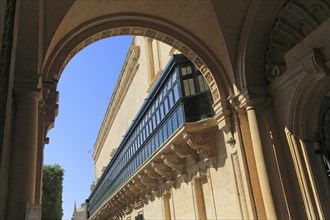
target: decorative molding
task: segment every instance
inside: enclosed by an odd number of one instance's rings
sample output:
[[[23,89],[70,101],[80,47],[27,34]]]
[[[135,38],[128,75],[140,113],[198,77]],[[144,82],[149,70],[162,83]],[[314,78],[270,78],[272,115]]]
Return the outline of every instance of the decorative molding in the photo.
[[[156,162],[151,162],[151,166],[154,168],[155,172],[159,174],[161,176],[168,181],[173,179],[173,174],[172,176],[171,168],[170,168],[162,162],[158,162],[154,161]]]
[[[158,185],[158,181],[151,178],[148,175],[144,174],[139,174],[138,177],[140,179],[141,183],[145,185],[147,187],[152,189],[153,190],[157,188],[159,184]]]
[[[226,99],[219,99],[218,101],[214,102],[213,107],[215,114],[214,118],[215,118],[218,124],[219,129],[222,130],[226,132],[230,132],[232,129],[233,128],[232,121],[231,116],[232,118],[232,107],[228,100]]]
[[[180,157],[181,158],[188,158],[195,161],[198,161],[198,156],[195,150],[191,149],[188,145],[184,143],[179,143],[181,144],[171,144],[170,147],[172,151],[176,153],[176,155]]]
[[[162,155],[161,153],[161,158],[168,167],[172,168],[173,169],[171,170],[176,172],[176,176],[181,176],[183,174],[184,170],[184,165],[181,160],[176,154],[172,153],[163,153]]]
[[[286,63],[284,58],[284,54],[305,38],[310,33],[315,29],[330,16],[330,5],[327,0],[311,1],[290,0],[280,11],[274,26],[271,30],[268,45],[268,49],[266,55],[266,63],[265,67],[266,79],[270,82],[282,75],[287,69]]]
[[[149,186],[145,186],[140,180],[139,178],[136,178],[132,180],[132,182],[136,188],[141,192],[139,193],[142,193],[149,188]]]
[[[249,219],[249,217],[246,199],[245,191],[244,187],[243,182],[239,160],[237,153],[236,151],[235,153],[231,155],[233,164],[233,169],[236,183],[236,187],[237,189],[239,202],[242,216],[242,219]]]
[[[151,179],[156,179],[160,185],[161,184],[164,183],[164,179],[163,181],[162,176],[157,173],[154,168],[150,167],[149,167],[145,169],[144,172],[144,173],[148,175],[148,177],[153,178]]]
[[[202,132],[188,133],[184,132],[183,134],[183,138],[191,148],[195,149],[197,152],[197,154],[204,154],[208,156],[208,157],[212,157],[214,154],[214,148],[213,144],[212,135],[211,134],[206,132]]]

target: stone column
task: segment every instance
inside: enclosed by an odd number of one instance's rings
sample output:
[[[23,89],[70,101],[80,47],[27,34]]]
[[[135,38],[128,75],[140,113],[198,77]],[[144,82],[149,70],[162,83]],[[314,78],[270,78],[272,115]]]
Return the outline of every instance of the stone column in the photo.
[[[252,143],[256,166],[258,174],[261,192],[264,205],[267,219],[277,219],[273,198],[271,192],[269,180],[266,167],[266,164],[263,152],[261,139],[255,110],[253,106],[250,105],[246,107],[248,118]]]
[[[36,183],[36,179],[38,135],[38,126],[39,102],[42,96],[40,91],[22,90],[14,92],[15,100],[15,110],[13,134],[13,142],[11,151],[9,184],[8,201],[6,213],[6,219],[24,219],[27,204],[35,204]]]
[[[239,109],[237,114],[239,127],[237,127],[238,131],[239,131],[244,152],[248,169],[249,176],[252,192],[250,192],[251,202],[252,200],[254,204],[251,205],[253,212],[253,218],[266,219],[266,215],[262,197],[258,175],[258,171],[256,167],[256,163],[252,145],[251,136],[247,115],[246,109]]]

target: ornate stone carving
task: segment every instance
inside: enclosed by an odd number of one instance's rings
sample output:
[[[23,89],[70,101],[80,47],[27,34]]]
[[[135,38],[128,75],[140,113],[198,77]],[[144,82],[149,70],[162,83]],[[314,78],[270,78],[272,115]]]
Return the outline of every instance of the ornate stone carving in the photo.
[[[171,180],[173,178],[172,171],[171,169],[162,162],[152,162],[151,165],[155,170],[155,172],[162,176],[162,178],[165,178],[167,180]]]
[[[198,156],[195,150],[191,149],[187,144],[179,143],[181,144],[171,144],[170,146],[171,150],[175,152],[180,158],[188,158],[193,160],[196,161],[198,160]]]
[[[272,81],[285,72],[287,68],[284,58],[284,54],[303,39],[330,16],[330,5],[327,0],[312,1],[290,0],[280,11],[276,21],[270,33],[270,35],[266,57],[266,66],[265,64],[266,79],[270,82]]]
[[[170,36],[154,30],[140,27],[120,27],[122,28],[117,28],[105,30],[94,35],[89,37],[75,47],[66,58],[62,65],[60,69],[59,75],[61,74],[65,67],[72,58],[76,54],[81,50],[90,44],[101,39],[108,37],[120,35],[136,35],[149,37],[163,42],[179,50],[186,56],[194,62],[199,69],[207,79],[207,83],[210,85],[215,83],[214,78],[202,59],[192,50],[186,45]],[[212,90],[212,94],[215,100],[219,99],[220,95],[217,88]]]
[[[214,154],[214,150],[212,138],[211,134],[204,132],[188,133],[184,132],[183,135],[184,140],[186,140],[187,144],[192,148],[196,150],[198,154],[204,154],[208,156],[208,157],[212,157]]]
[[[150,178],[155,179],[158,181],[159,185],[160,184],[164,183],[164,181],[161,176],[162,175],[160,175],[156,172],[154,168],[150,167],[147,168],[144,171],[144,173],[147,174]]]
[[[141,193],[141,190],[136,187],[135,184],[131,183],[130,182],[127,186],[130,191],[134,194],[137,195]]]
[[[148,190],[149,187],[145,185],[141,182],[139,178],[136,178],[132,180],[132,182],[136,188],[140,190],[140,192],[142,192]]]
[[[173,171],[176,171],[177,176],[182,175],[183,173],[184,165],[181,160],[176,154],[170,153],[163,153],[161,156],[161,158],[168,167],[172,168]]]
[[[245,192],[242,178],[241,171],[239,163],[239,159],[237,153],[236,153],[232,155],[232,159],[233,163],[235,177],[238,194],[242,216],[245,219],[249,219],[248,209],[247,208]]]
[[[138,177],[140,179],[141,183],[145,185],[150,188],[155,189],[156,189],[158,185],[158,181],[151,178],[149,176],[145,174],[139,174]]]

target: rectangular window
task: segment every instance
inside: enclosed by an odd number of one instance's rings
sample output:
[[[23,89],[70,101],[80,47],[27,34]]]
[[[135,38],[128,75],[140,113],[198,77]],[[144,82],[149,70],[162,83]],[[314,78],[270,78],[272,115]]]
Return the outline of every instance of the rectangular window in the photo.
[[[168,136],[171,136],[173,134],[172,121],[173,120],[168,120],[167,124],[168,132]]]
[[[179,99],[179,95],[180,97],[179,93],[179,89],[178,84],[176,84],[173,89],[174,95],[175,104]]]
[[[168,96],[169,98],[169,106],[171,110],[174,105],[173,95],[173,91],[171,91]]]
[[[177,113],[175,113],[172,118],[172,122],[174,130],[175,130],[179,127],[177,117]]]
[[[154,114],[152,118],[153,124],[153,128],[155,129],[157,125],[156,120],[156,115]]]
[[[192,67],[191,66],[187,66],[186,68],[187,74],[191,74],[192,72]]]
[[[162,120],[164,117],[164,105],[163,104],[159,106],[161,107],[159,108],[160,112],[160,119]]]
[[[157,126],[159,124],[161,120],[160,119],[160,110],[157,110],[156,113]]]
[[[184,92],[185,96],[189,96],[190,94],[189,83],[187,79],[183,80],[183,82]]]
[[[151,134],[153,130],[152,124],[152,120],[150,118],[149,125],[149,133]]]
[[[181,69],[181,73],[182,75],[186,75],[187,73],[187,71],[185,67],[182,67]]]
[[[164,101],[165,111],[165,116],[167,114],[169,110],[168,100],[166,97]]]
[[[167,140],[168,136],[167,129],[167,123],[165,123],[162,130],[163,130],[163,133],[164,141]]]
[[[195,91],[194,82],[192,78],[190,80],[189,78],[189,83],[190,95],[194,95],[195,93]]]
[[[175,71],[171,78],[172,78],[172,84],[176,82],[177,76],[176,71]]]

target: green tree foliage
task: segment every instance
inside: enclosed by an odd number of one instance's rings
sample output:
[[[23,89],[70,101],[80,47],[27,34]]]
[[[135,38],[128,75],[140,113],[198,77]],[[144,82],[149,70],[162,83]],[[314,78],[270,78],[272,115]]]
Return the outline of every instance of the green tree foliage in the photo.
[[[63,213],[62,204],[62,200],[63,182],[64,170],[57,164],[53,165],[44,165],[43,170],[43,184],[42,207],[42,220],[58,220],[62,219]]]

